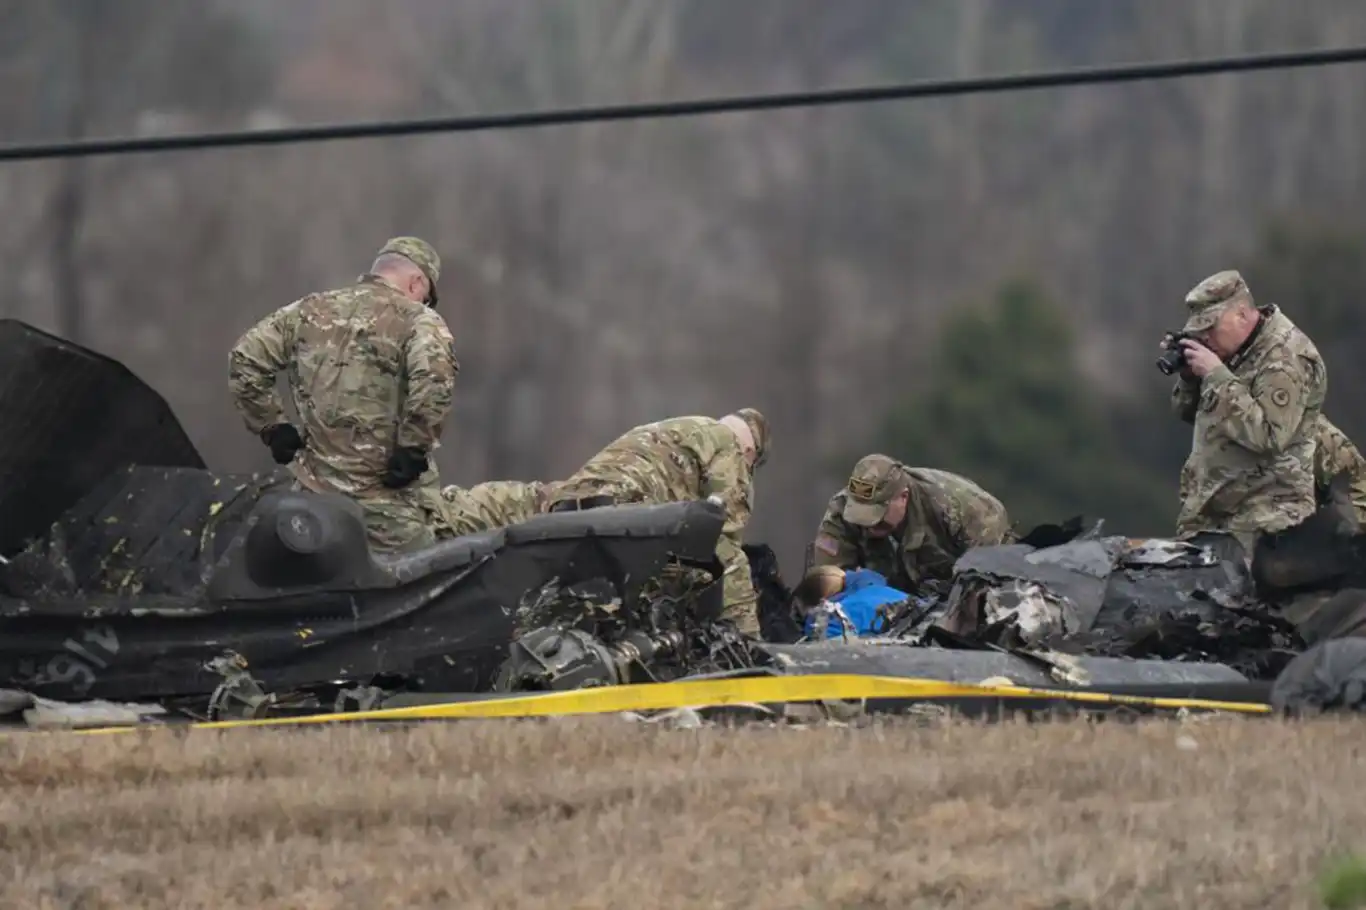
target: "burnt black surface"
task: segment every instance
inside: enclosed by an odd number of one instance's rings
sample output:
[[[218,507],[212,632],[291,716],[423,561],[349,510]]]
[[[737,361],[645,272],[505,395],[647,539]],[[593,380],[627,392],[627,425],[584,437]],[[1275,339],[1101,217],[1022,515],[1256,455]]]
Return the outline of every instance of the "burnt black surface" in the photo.
[[[215,564],[256,506],[263,491],[288,480],[283,472],[261,475],[220,475],[189,468],[128,468],[109,475],[57,521],[44,535],[14,557],[9,567],[0,567],[0,593],[47,602],[79,595],[108,595],[197,597],[207,585]]]
[[[711,557],[724,520],[720,510],[706,503],[619,507],[539,518],[499,532],[449,540],[421,553],[385,559],[354,553],[346,523],[360,518],[339,498],[301,494],[256,496],[265,487],[199,472],[162,472],[140,468],[94,492],[59,523],[60,531],[29,555],[57,580],[42,581],[31,564],[7,583],[19,596],[0,597],[0,683],[54,698],[147,699],[207,695],[221,680],[202,665],[228,649],[244,655],[253,674],[270,689],[285,690],[334,681],[368,681],[378,675],[403,677],[418,688],[475,691],[489,686],[512,636],[512,613],[524,593],[556,577],[564,581],[608,578],[631,590],[659,572],[674,552],[685,558]],[[248,554],[248,543],[297,513],[304,503],[322,525],[336,525],[346,558],[290,567],[291,554],[305,562],[317,554],[275,547],[266,558]],[[146,517],[131,537],[116,530],[134,515]],[[207,493],[226,490],[219,504]]]
[[[110,475],[131,465],[204,468],[203,460],[162,397],[121,364],[13,319],[0,320],[0,555],[12,555],[31,537],[42,534],[59,516]]]
[[[792,607],[793,592],[782,577],[776,555],[770,546],[763,544],[744,544],[743,549],[749,562],[751,578],[758,596],[757,608],[760,633],[763,640],[774,642],[795,642],[803,636],[801,624]]]

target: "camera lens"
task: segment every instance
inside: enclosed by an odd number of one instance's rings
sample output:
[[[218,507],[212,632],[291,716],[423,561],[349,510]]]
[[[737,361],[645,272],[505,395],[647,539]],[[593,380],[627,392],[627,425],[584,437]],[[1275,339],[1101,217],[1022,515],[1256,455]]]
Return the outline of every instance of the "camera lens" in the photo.
[[[1164,352],[1157,360],[1156,364],[1159,370],[1165,375],[1171,375],[1181,368],[1184,362],[1184,353],[1179,349],[1173,349]]]

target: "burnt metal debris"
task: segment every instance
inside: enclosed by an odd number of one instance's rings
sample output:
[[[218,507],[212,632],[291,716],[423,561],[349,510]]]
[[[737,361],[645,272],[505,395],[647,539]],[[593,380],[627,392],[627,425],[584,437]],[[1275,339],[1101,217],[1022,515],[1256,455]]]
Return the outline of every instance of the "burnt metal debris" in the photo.
[[[805,611],[833,609],[806,586],[790,587],[768,546],[746,546],[760,600],[761,641],[746,638],[721,617],[720,567],[713,556],[724,516],[709,502],[622,506],[540,516],[505,529],[446,541],[422,553],[382,559],[369,551],[359,510],[344,497],[293,492],[286,474],[228,475],[208,471],[161,399],[118,363],[11,321],[1,323],[0,439],[29,436],[61,454],[46,461],[0,445],[0,467],[13,479],[0,493],[8,538],[0,567],[0,717],[32,724],[81,726],[112,717],[148,721],[269,717],[398,706],[489,695],[745,674],[851,673],[1163,695],[1237,698],[1264,691],[1287,664],[1306,681],[1306,645],[1366,629],[1361,533],[1331,509],[1262,543],[1250,562],[1231,536],[1208,535],[1190,540],[1133,539],[1085,529],[1081,517],[1034,529],[1017,544],[971,549],[956,563],[953,579],[883,608],[881,635],[803,641]],[[1359,659],[1334,695],[1315,696],[1326,706],[1362,702]],[[137,438],[91,417],[98,410],[121,412],[137,429]],[[14,380],[49,391],[27,398],[4,390]],[[1345,646],[1330,641],[1334,669]]]

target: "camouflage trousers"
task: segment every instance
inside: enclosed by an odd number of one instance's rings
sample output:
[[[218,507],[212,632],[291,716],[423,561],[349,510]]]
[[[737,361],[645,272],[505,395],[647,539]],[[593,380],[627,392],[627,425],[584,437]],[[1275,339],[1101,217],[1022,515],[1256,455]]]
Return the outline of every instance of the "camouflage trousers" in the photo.
[[[456,536],[439,491],[439,484],[424,483],[379,494],[351,497],[362,510],[371,551],[381,554],[414,552],[433,546],[440,540]],[[296,480],[291,489],[301,491],[309,489]]]

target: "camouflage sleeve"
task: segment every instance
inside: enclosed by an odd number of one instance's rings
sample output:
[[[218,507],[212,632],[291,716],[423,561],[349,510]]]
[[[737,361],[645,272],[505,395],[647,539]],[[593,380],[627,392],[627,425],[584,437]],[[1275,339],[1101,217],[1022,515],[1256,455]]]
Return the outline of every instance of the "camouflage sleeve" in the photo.
[[[748,560],[742,548],[744,530],[751,518],[752,504],[752,482],[749,468],[740,449],[733,446],[719,450],[706,464],[702,478],[704,495],[718,495],[724,502],[725,518],[716,552],[725,569],[723,588],[727,614],[752,616],[757,605],[757,595],[754,589]]]
[[[993,497],[984,495],[965,499],[959,508],[958,527],[954,529],[958,542],[964,551],[976,547],[996,546],[1005,543],[1012,533],[1007,512],[1002,504]]]
[[[1179,474],[1178,485],[1178,501],[1183,503],[1189,501],[1194,491],[1194,482],[1193,465],[1189,457],[1183,464]]]
[[[1319,419],[1317,429],[1314,464],[1314,476],[1316,499],[1322,506],[1331,496],[1330,484],[1340,475],[1346,474],[1349,485],[1349,493],[1352,505],[1359,518],[1366,515],[1366,460],[1348,437],[1324,419]]]
[[[429,452],[439,440],[444,422],[452,406],[455,379],[459,366],[454,350],[454,341],[444,321],[434,312],[427,310],[419,316],[405,347],[407,394],[401,410],[395,442],[396,446],[417,448]]]
[[[1362,524],[1363,528],[1366,528],[1366,471],[1360,471],[1353,477],[1349,491],[1349,495],[1358,519]]]
[[[285,421],[286,417],[276,387],[277,374],[288,364],[293,346],[300,303],[296,301],[264,318],[244,334],[231,349],[229,359],[229,391],[235,406],[242,415],[248,431],[258,435],[265,428]]]
[[[859,568],[860,559],[859,549],[849,528],[842,518],[842,498],[837,494],[829,503],[822,519],[811,548],[812,566],[833,566],[845,569]]]
[[[1174,386],[1171,395],[1171,407],[1176,416],[1184,422],[1193,424],[1197,413],[1202,381],[1197,377],[1188,378],[1180,377]]]
[[[1341,464],[1344,454],[1335,436],[1321,420],[1317,422],[1313,468],[1316,500],[1321,504],[1325,502],[1328,496],[1328,489],[1332,479],[1346,466]]]
[[[1299,428],[1310,397],[1310,382],[1296,362],[1274,362],[1256,373],[1248,383],[1236,376],[1222,363],[1205,377],[1203,395],[1212,395],[1211,416],[1232,441],[1254,453],[1269,454],[1281,452],[1290,444]]]

